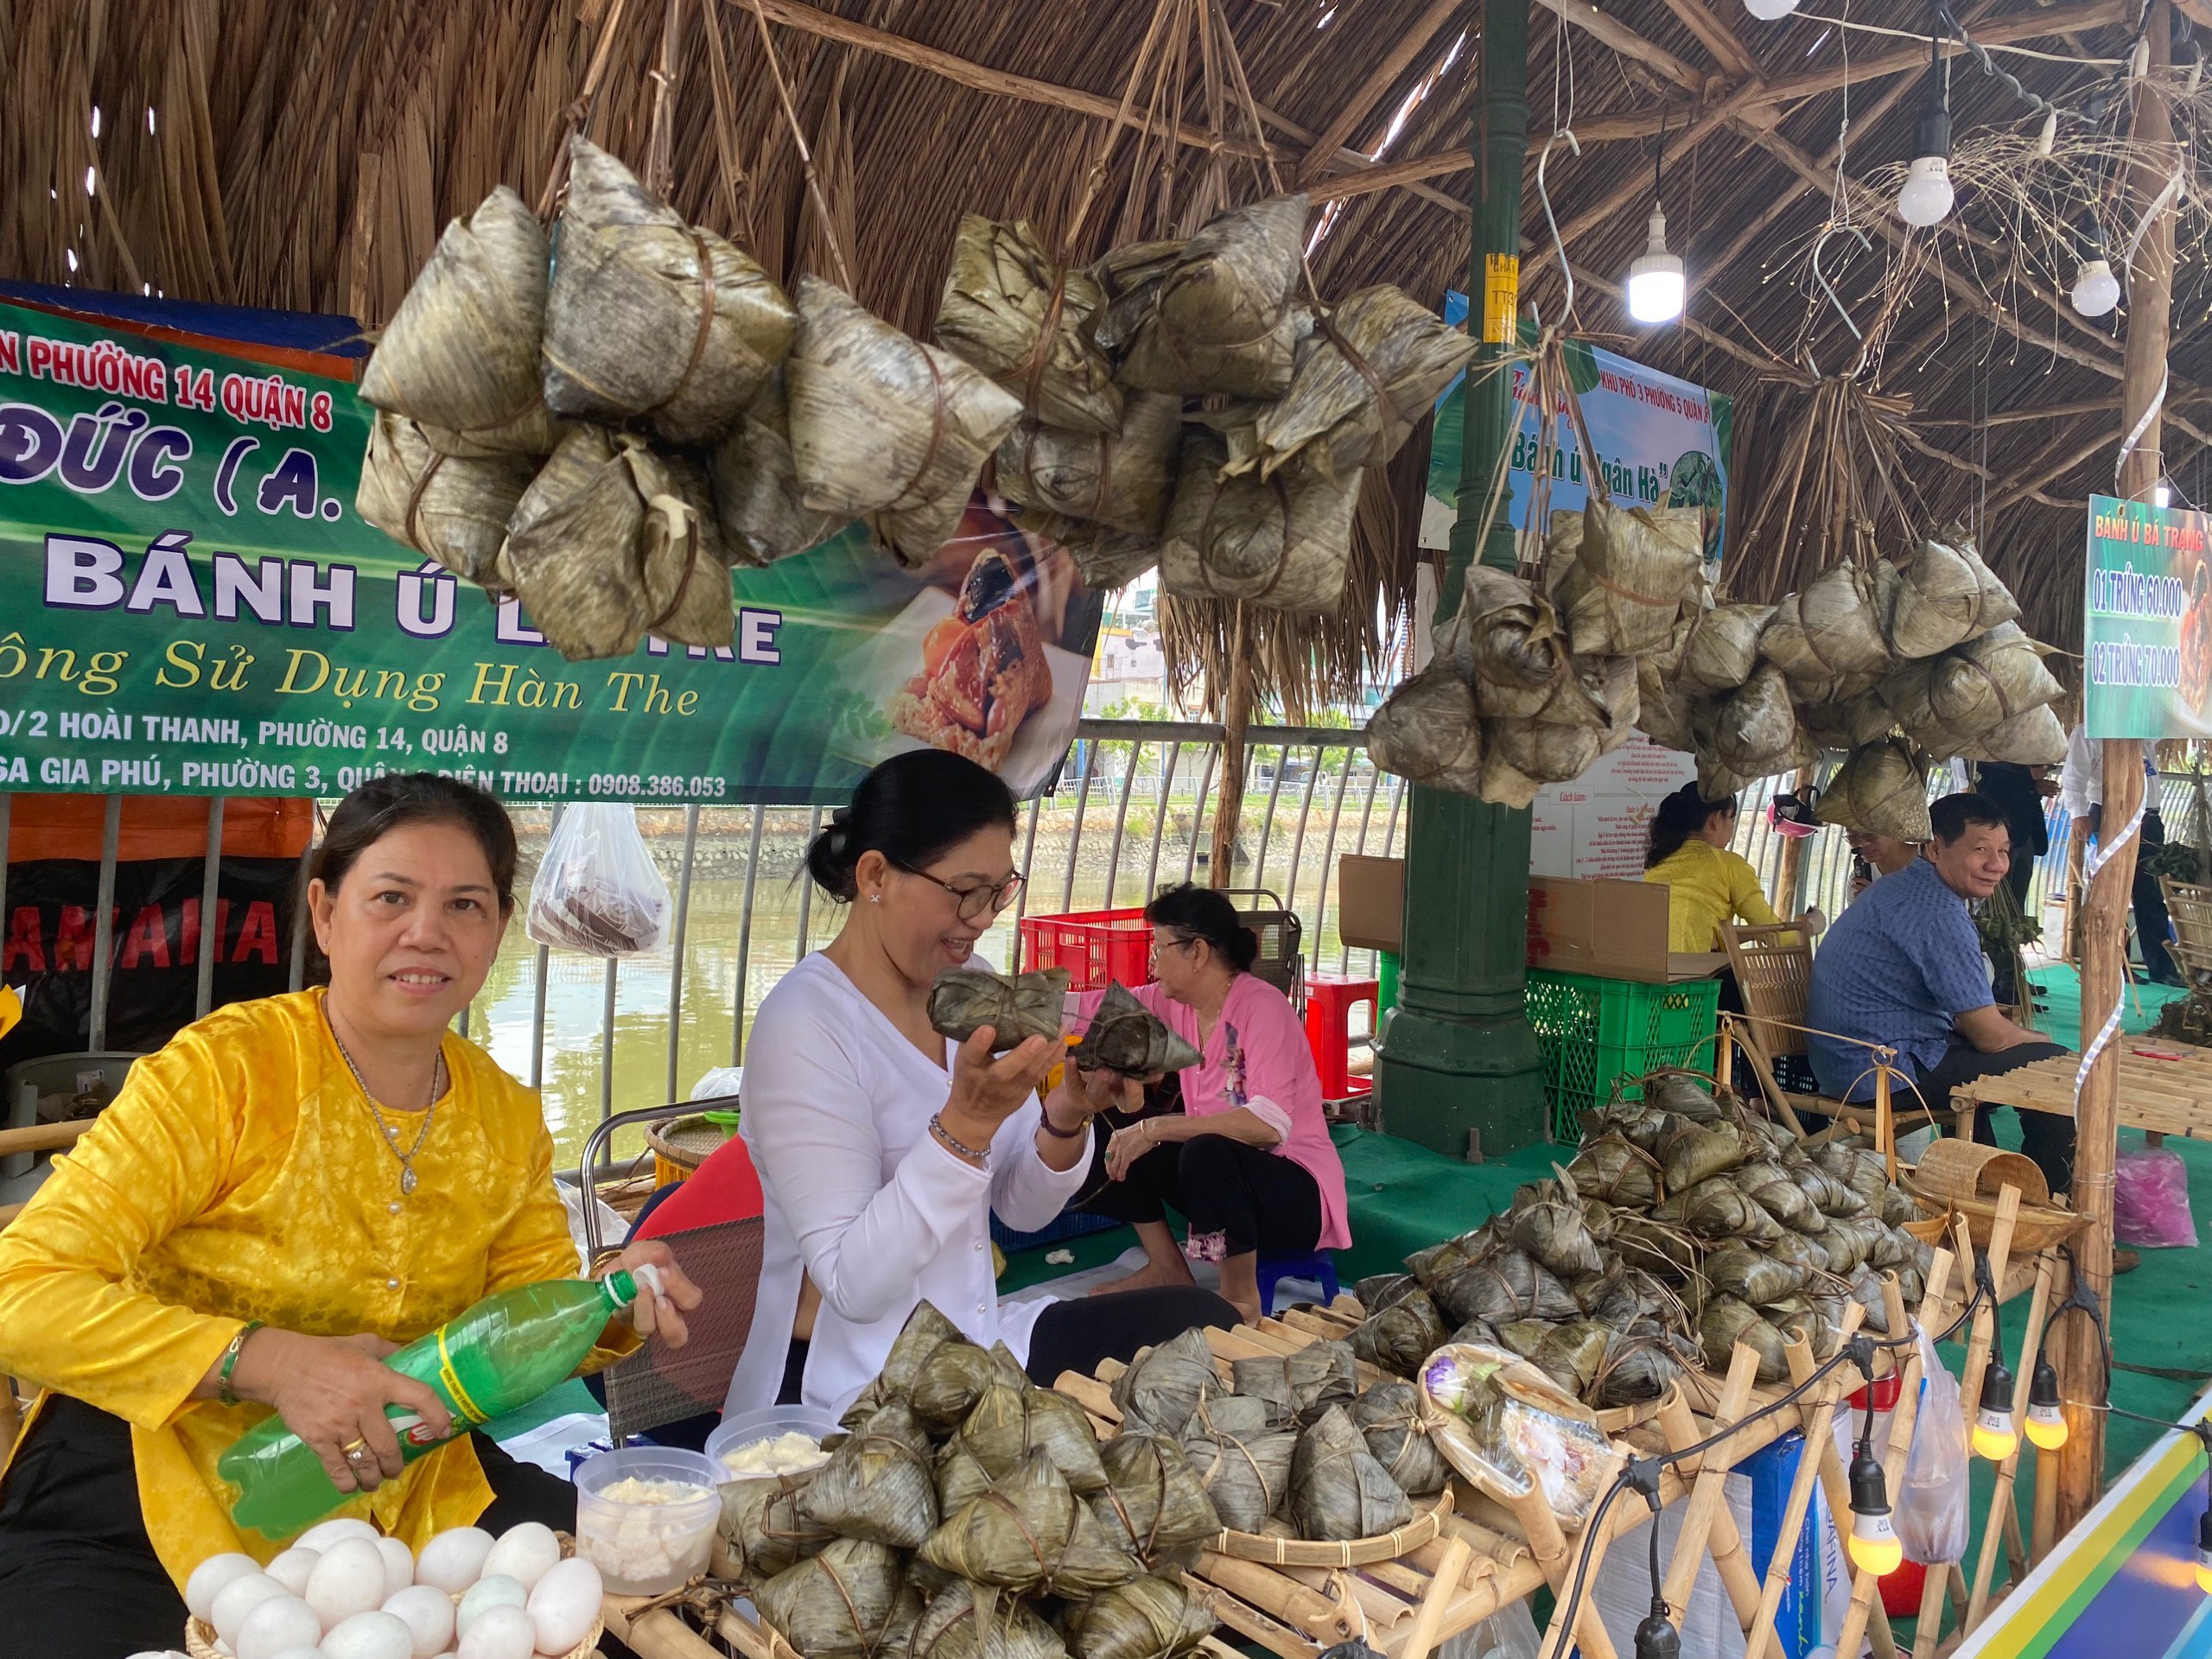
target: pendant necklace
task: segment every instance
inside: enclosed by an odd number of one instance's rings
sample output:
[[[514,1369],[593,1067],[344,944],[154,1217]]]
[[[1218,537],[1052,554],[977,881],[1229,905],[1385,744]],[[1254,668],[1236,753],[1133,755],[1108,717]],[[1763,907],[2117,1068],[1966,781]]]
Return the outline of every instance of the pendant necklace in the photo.
[[[446,1075],[442,1049],[435,1060],[429,1100],[423,1112],[423,1122],[411,1146],[402,1150],[397,1129],[388,1122],[334,1025],[329,1025],[333,1040],[359,1089],[386,1142],[401,1167],[399,1187],[403,1198],[411,1196],[419,1183],[412,1160],[424,1145]],[[395,1203],[390,1206],[396,1212],[399,1206]]]

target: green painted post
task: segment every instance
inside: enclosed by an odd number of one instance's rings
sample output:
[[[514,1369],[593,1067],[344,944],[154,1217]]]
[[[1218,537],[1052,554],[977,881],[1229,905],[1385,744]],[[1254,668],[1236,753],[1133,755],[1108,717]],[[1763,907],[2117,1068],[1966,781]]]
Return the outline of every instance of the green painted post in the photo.
[[[1525,1014],[1526,920],[1531,815],[1447,791],[1414,787],[1410,808],[1400,1002],[1382,1026],[1377,1086],[1386,1128],[1452,1156],[1465,1155],[1474,1130],[1484,1154],[1502,1154],[1548,1138],[1540,1058]],[[1436,620],[1457,609],[1464,572],[1475,559],[1510,570],[1516,563],[1515,536],[1502,511],[1485,543],[1480,527],[1500,454],[1513,441],[1515,421],[1510,372],[1482,372],[1511,351],[1517,309],[1522,182],[1527,141],[1528,0],[1485,0],[1475,137],[1477,179],[1469,286],[1471,327],[1481,328],[1482,344],[1468,383],[1458,508]]]

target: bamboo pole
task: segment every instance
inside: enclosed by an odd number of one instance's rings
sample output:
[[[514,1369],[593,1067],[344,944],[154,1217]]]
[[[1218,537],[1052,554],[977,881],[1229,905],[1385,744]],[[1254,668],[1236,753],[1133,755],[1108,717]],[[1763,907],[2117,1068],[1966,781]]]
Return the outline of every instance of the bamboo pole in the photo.
[[[1541,1490],[1533,1487],[1528,1497],[1512,1505],[1559,1599],[1539,1650],[1539,1659],[1564,1659],[1570,1648],[1570,1633],[1567,1626],[1567,1600],[1580,1547],[1568,1548]],[[1572,1645],[1579,1648],[1582,1659],[1618,1659],[1618,1654],[1592,1595],[1606,1551],[1617,1529],[1611,1515],[1594,1539],[1587,1540],[1590,1554],[1580,1597],[1573,1608]],[[1601,1494],[1611,1489],[1626,1461],[1626,1453],[1617,1447],[1602,1464],[1593,1491]],[[1549,1534],[1539,1543],[1537,1534]]]
[[[1242,814],[1246,774],[1246,738],[1254,693],[1254,673],[1248,645],[1249,620],[1247,605],[1240,600],[1236,607],[1230,664],[1230,680],[1222,710],[1224,728],[1220,790],[1212,827],[1208,885],[1217,890],[1234,885],[1233,862]]]
[[[1997,1552],[2007,1531],[2005,1522],[2009,1516],[2017,1529],[2013,1496],[2022,1449],[2034,1450],[2024,1436],[2012,1454],[1999,1466],[1966,1612],[1960,1629],[1969,1633],[1978,1626],[1986,1609]],[[2038,1255],[2037,1280],[2022,1339],[2021,1362],[2016,1375],[2012,1411],[2016,1432],[2024,1422],[2035,1357],[2048,1314],[2056,1265],[2055,1253],[2046,1249]]]
[[[1775,1624],[1782,1596],[1789,1586],[1792,1563],[1822,1463],[1815,1448],[1833,1444],[1832,1422],[1838,1402],[1846,1393],[1840,1383],[1833,1382],[1816,1391],[1807,1414],[1799,1457],[1763,1583],[1758,1605],[1747,1628],[1745,1659],[1764,1659],[1770,1638],[1777,1634]],[[1809,1345],[1802,1336],[1787,1348],[1792,1387],[1803,1387],[1815,1369]],[[1866,1309],[1854,1300],[1847,1309],[1840,1331],[1845,1342],[1856,1334]],[[1861,1382],[1870,1389],[1873,1379],[1866,1376]]]
[[[1686,1611],[1710,1536],[1715,1565],[1740,1623],[1747,1626],[1757,1608],[1760,1593],[1726,1501],[1725,1480],[1735,1460],[1733,1444],[1725,1441],[1707,1451],[1700,1459],[1662,1587],[1662,1598],[1677,1614]],[[1735,1424],[1745,1414],[1757,1376],[1758,1355],[1746,1345],[1736,1346],[1711,1421],[1715,1433]],[[1700,1440],[1688,1407],[1676,1386],[1662,1404],[1659,1421],[1670,1448],[1679,1450]],[[1724,1570],[1724,1556],[1734,1562],[1738,1572]]]

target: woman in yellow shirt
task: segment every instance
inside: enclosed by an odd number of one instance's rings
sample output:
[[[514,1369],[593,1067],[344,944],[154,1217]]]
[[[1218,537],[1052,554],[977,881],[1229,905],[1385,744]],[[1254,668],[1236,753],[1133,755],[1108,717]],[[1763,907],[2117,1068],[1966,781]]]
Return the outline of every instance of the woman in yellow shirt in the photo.
[[[1782,921],[1767,900],[1755,868],[1731,848],[1739,810],[1734,796],[1707,799],[1694,781],[1663,798],[1650,823],[1644,880],[1669,887],[1669,950],[1675,952],[1708,952],[1722,949],[1719,925],[1730,921],[1771,926]],[[1818,908],[1808,908],[1798,920],[1808,933],[1818,934],[1826,925]]]
[[[404,1468],[385,1406],[397,1403],[442,1431],[448,1418],[435,1394],[376,1362],[493,1292],[578,1272],[538,1098],[448,1027],[481,987],[512,913],[516,837],[499,803],[466,785],[423,774],[380,778],[348,795],[331,817],[308,897],[329,987],[219,1009],[135,1065],[118,1096],[0,1238],[0,1369],[44,1390],[0,1479],[0,1622],[51,1659],[99,1659],[178,1646],[187,1612],[177,1587],[209,1555],[241,1549],[266,1562],[285,1544],[233,1528],[215,1461],[238,1435],[274,1412],[318,1452],[351,1514],[417,1548],[438,1530],[483,1519],[574,1526],[574,1489],[467,1433]],[[621,1258],[662,1267],[665,1292],[640,1294],[634,1331],[678,1344],[699,1295],[660,1244],[641,1243]],[[638,1340],[626,1324],[602,1338],[601,1364]]]

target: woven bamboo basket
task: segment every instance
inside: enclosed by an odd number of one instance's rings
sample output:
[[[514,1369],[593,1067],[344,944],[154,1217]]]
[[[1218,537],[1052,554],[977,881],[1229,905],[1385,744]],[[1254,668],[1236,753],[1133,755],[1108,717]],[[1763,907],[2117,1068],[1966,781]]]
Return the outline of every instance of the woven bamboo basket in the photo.
[[[1357,1540],[1337,1541],[1309,1541],[1224,1529],[1210,1547],[1218,1554],[1284,1567],[1339,1569],[1395,1560],[1427,1545],[1440,1534],[1444,1519],[1452,1512],[1455,1499],[1448,1485],[1411,1522],[1389,1533]]]
[[[695,1114],[654,1122],[645,1126],[645,1139],[655,1157],[656,1185],[664,1185],[683,1180],[731,1138],[734,1131],[709,1121],[703,1115]]]
[[[1916,1192],[1934,1199],[1981,1200],[1993,1205],[2005,1185],[2018,1189],[2023,1207],[2049,1206],[2050,1196],[2047,1183],[2038,1166],[2021,1154],[1956,1138],[1942,1138],[1931,1143],[1911,1173]]]
[[[1986,1249],[1991,1242],[1998,1209],[1996,1202],[1988,1199],[1947,1197],[1928,1192],[1909,1174],[1900,1183],[1929,1215],[1925,1220],[1905,1224],[1907,1231],[1931,1244],[1940,1246],[1951,1236],[1953,1215],[1965,1217],[1974,1247]],[[2071,1239],[2087,1225],[2088,1218],[2070,1210],[2045,1204],[2023,1204],[2019,1206],[2010,1249],[2014,1259]]]

